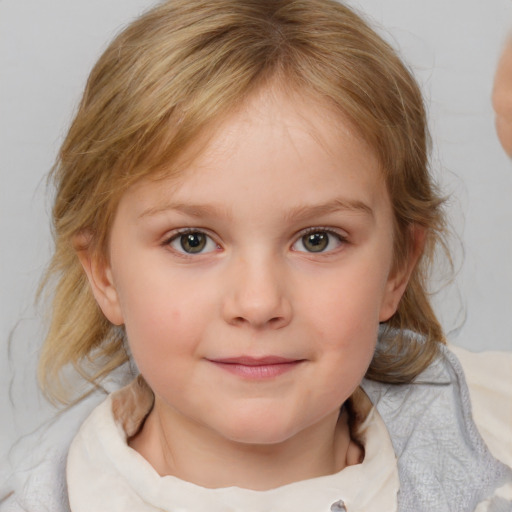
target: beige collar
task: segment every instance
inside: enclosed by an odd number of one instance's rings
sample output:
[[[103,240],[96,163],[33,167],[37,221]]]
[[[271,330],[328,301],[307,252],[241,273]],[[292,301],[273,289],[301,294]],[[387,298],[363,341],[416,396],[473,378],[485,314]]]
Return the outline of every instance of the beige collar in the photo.
[[[141,455],[127,445],[127,439],[138,431],[153,405],[153,393],[140,376],[128,386],[114,393],[95,409],[83,425],[71,446],[68,458],[67,474],[68,490],[72,512],[98,510],[142,512],[158,511],[173,512],[192,512],[206,510],[213,512],[241,511],[246,512],[278,511],[283,512],[329,512],[333,503],[342,499],[348,512],[366,512],[395,511],[397,506],[396,498],[399,485],[395,456],[385,425],[362,390],[355,393],[349,404],[356,420],[353,430],[358,440],[365,446],[365,458],[361,464],[350,466],[335,474],[293,483],[267,491],[255,491],[234,487],[215,489],[207,489],[171,476],[161,477]]]

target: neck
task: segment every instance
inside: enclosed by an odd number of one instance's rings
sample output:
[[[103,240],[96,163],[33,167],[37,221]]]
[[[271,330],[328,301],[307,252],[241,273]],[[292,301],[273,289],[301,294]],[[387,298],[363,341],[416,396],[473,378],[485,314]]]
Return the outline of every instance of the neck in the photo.
[[[156,398],[155,405],[138,434],[129,440],[130,446],[144,456],[161,476],[171,475],[207,488],[236,487],[257,490],[266,490],[298,481],[335,473],[347,466],[361,462],[362,453],[358,446],[351,441],[346,410],[340,416],[337,411],[317,424],[300,432],[284,442],[268,445],[249,444],[231,441],[207,430],[203,426],[185,421],[176,414],[170,414]]]

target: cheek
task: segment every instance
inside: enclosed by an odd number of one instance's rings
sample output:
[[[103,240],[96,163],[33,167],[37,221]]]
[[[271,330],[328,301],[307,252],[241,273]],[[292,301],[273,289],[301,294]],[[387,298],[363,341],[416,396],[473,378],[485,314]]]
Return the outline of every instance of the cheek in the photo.
[[[216,307],[215,297],[206,290],[217,290],[220,286],[197,286],[179,275],[166,275],[162,272],[157,272],[153,275],[147,272],[144,276],[128,280],[129,289],[124,289],[120,295],[128,341],[135,363],[153,389],[160,389],[162,384],[166,387],[171,383],[174,388],[180,387],[185,380],[183,376],[194,371],[193,362],[200,358],[210,331],[210,327],[214,322]]]
[[[123,312],[128,342],[135,361],[141,372],[146,375],[150,372],[157,371],[158,367],[166,367],[174,362],[179,361],[181,357],[191,350],[197,341],[197,323],[189,312],[194,310],[189,307],[171,291],[152,287],[145,288],[136,286],[134,282],[129,294],[120,295],[121,308]]]
[[[360,272],[358,268],[350,268],[305,282],[303,287],[299,283],[296,287],[301,289],[301,297],[302,313],[312,319],[317,319],[316,323],[321,333],[331,336],[333,331],[350,332],[357,338],[358,332],[363,338],[365,332],[378,326],[380,307],[386,289],[386,278],[379,272],[371,273],[370,267],[365,267]]]
[[[195,357],[200,340],[200,334],[192,322],[185,321],[181,310],[170,307],[163,311],[147,308],[139,309],[137,317],[132,317],[126,325],[127,338],[133,358],[139,370],[153,390],[160,391],[172,388],[174,392],[179,393],[183,392],[183,384],[186,380],[185,375],[192,372],[190,365],[191,359]]]
[[[120,261],[116,268],[114,279],[127,330],[138,339],[150,334],[159,338],[163,335],[168,336],[173,329],[178,329],[188,323],[192,323],[191,314],[203,299],[204,296],[194,284],[169,267],[160,255],[152,258],[134,256],[128,261]]]
[[[380,306],[384,286],[382,277],[376,274],[369,276],[369,272],[359,272],[355,270],[351,272],[341,272],[336,276],[324,281],[323,285],[314,289],[322,291],[313,295],[309,292],[312,288],[307,286],[303,288],[302,310],[298,312],[304,323],[304,329],[310,329],[310,338],[314,340],[318,353],[323,354],[326,373],[340,385],[345,379],[356,386],[372,360],[378,333]]]

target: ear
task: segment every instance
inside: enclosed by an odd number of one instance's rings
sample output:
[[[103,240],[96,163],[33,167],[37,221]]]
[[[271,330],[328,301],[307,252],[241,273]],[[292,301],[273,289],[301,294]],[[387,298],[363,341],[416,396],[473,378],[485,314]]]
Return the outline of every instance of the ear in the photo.
[[[407,259],[400,268],[391,273],[386,284],[386,288],[381,306],[379,321],[384,322],[390,319],[398,308],[399,303],[405,291],[411,275],[423,251],[426,238],[426,229],[418,225],[414,225],[409,228],[411,232],[410,238],[411,248]]]
[[[74,238],[73,243],[76,252],[80,262],[87,276],[91,289],[96,301],[103,313],[110,322],[115,325],[120,325],[124,323],[122,312],[120,307],[118,294],[113,281],[111,269],[108,263],[92,249],[90,241],[91,237],[89,234],[81,233]]]

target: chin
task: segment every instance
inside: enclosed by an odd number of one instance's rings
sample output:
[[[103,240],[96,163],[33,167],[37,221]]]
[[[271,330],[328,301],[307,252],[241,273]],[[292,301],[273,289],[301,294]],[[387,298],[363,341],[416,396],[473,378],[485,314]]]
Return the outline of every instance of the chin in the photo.
[[[269,414],[262,417],[257,418],[245,418],[229,424],[218,430],[223,437],[233,442],[250,445],[275,445],[286,441],[295,435],[298,431],[297,426],[286,425],[281,423],[277,424],[268,422]]]

